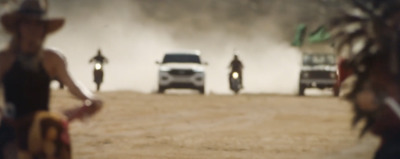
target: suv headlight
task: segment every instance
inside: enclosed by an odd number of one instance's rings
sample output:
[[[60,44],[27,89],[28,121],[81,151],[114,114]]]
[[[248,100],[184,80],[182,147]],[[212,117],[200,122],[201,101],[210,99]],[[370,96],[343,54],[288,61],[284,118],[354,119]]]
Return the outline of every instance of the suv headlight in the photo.
[[[194,68],[191,70],[198,73],[201,72],[199,73],[204,72],[204,69],[200,68],[199,68]]]
[[[161,66],[159,70],[162,72],[169,72],[171,69],[170,68],[165,66]]]

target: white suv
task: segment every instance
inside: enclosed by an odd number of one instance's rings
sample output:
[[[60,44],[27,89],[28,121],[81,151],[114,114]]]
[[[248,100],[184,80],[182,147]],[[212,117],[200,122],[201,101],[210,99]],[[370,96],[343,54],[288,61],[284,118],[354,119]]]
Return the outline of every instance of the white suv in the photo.
[[[205,91],[205,70],[204,65],[207,65],[207,63],[202,63],[200,57],[200,51],[186,51],[184,52],[170,52],[166,53],[164,57],[162,62],[156,62],[160,65],[159,68],[159,79],[158,86],[159,84],[158,93],[164,93],[166,89],[173,88],[185,88],[194,89],[198,90],[203,95]]]

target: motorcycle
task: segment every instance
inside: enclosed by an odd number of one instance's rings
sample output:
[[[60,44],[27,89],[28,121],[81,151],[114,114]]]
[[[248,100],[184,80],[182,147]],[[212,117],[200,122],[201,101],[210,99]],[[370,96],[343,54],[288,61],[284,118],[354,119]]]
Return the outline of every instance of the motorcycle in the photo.
[[[100,87],[103,81],[104,72],[103,71],[103,64],[99,62],[96,62],[94,66],[94,81],[96,84],[96,90],[99,91],[100,89]]]
[[[240,93],[239,92],[242,88],[241,75],[240,73],[236,71],[232,71],[229,76],[230,85],[230,89],[236,94]]]

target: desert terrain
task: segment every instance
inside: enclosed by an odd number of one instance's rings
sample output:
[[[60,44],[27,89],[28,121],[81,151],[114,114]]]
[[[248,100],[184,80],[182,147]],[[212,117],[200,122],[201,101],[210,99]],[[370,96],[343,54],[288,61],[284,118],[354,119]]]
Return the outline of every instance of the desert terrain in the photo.
[[[104,109],[94,117],[81,122],[76,121],[70,124],[73,147],[73,158],[78,159],[370,159],[378,145],[378,139],[370,135],[358,138],[358,129],[352,129],[350,123],[352,116],[351,107],[346,102],[328,95],[316,95],[304,97],[298,97],[290,94],[296,94],[301,63],[301,50],[290,45],[295,33],[296,26],[301,23],[307,24],[312,29],[326,23],[337,10],[342,8],[345,1],[337,0],[264,0],[232,0],[228,1],[216,0],[122,0],[118,1],[102,0],[52,0],[50,4],[49,17],[62,17],[66,19],[65,27],[47,40],[46,47],[56,48],[65,54],[72,75],[85,85],[92,86],[92,66],[88,64],[89,59],[100,49],[111,62],[105,66],[105,74],[104,92],[97,93],[105,102]],[[158,67],[154,62],[161,59],[165,52],[177,49],[201,49],[203,59],[209,63],[207,74],[207,85],[209,94],[204,96],[193,93],[168,92],[164,95],[149,93],[156,89]],[[230,96],[226,78],[229,63],[235,50],[239,50],[239,54],[245,65],[244,76],[245,94]],[[59,112],[81,104],[66,91],[53,91],[51,100],[52,110]],[[4,48],[10,40],[10,36],[0,27],[0,49]],[[0,15],[12,7],[4,5],[7,0],[0,0]],[[289,95],[274,95],[265,93],[276,93]]]
[[[351,107],[345,102],[337,98],[323,95],[317,95],[305,97],[260,94],[226,95],[203,95],[170,92],[165,95],[153,94],[143,94],[127,91],[118,91],[114,92],[97,93],[105,102],[105,107],[99,114],[82,122],[76,121],[70,124],[70,132],[72,136],[74,158],[81,159],[177,159],[322,159],[364,159],[371,158],[378,144],[378,139],[369,134],[362,139],[358,139],[358,130],[350,128],[351,112]],[[59,111],[79,105],[79,101],[74,99],[65,91],[52,91],[52,110]]]

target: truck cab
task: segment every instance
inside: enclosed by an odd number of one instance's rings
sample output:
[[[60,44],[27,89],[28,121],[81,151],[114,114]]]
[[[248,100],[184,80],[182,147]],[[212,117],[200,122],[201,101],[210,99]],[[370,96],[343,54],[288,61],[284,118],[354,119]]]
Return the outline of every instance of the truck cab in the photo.
[[[302,65],[300,73],[299,87],[298,94],[300,96],[304,96],[306,88],[317,88],[322,89],[329,88],[333,88],[333,93],[336,97],[338,95],[337,84],[338,75],[337,74],[336,55],[329,53],[306,53],[302,55]]]

